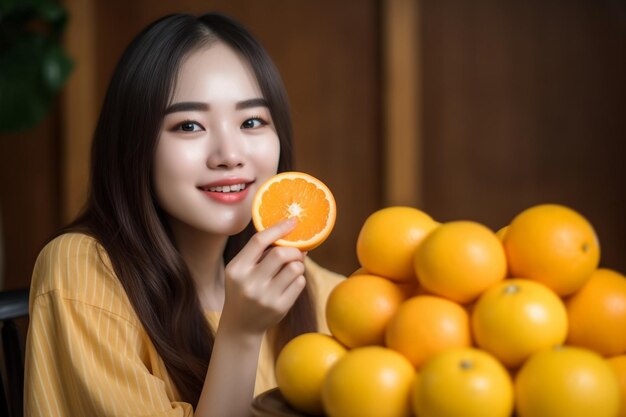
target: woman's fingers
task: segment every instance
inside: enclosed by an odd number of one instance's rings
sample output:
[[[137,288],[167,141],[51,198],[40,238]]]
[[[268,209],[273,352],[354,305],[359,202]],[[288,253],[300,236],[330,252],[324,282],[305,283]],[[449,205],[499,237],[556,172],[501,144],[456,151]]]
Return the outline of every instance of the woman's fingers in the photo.
[[[260,275],[268,278],[272,278],[289,265],[294,262],[303,263],[304,257],[298,249],[287,247],[274,247],[267,250],[266,254],[259,262],[256,268],[256,270]]]
[[[281,296],[291,284],[295,280],[299,277],[304,275],[305,270],[304,263],[300,261],[294,261],[285,265],[273,278],[267,285],[268,290],[276,296]]]
[[[303,262],[299,261],[294,261],[287,264],[271,279],[267,282],[262,290],[262,298],[261,303],[268,306],[274,306],[275,310],[283,314],[287,312],[305,286],[306,282],[304,275],[305,268]]]
[[[272,246],[274,242],[288,234],[295,226],[295,220],[282,222],[254,235],[234,259],[226,267],[226,299],[222,315],[247,331],[263,331],[280,321],[291,307],[306,284],[304,276],[304,260],[306,255],[296,248]]]
[[[262,297],[259,301],[260,304],[273,311],[277,314],[280,321],[292,306],[306,285],[306,280],[303,274],[294,275],[293,272],[296,268],[286,266],[284,270],[270,281],[264,289]]]
[[[287,287],[284,290],[281,296],[279,303],[280,304],[279,308],[286,314],[289,309],[291,308],[302,291],[305,287],[306,283],[306,279],[302,274],[291,281]]]
[[[255,234],[237,256],[243,262],[257,263],[262,258],[266,249],[272,245],[276,241],[287,235],[287,234],[293,230],[296,225],[297,221],[295,218],[290,218],[280,222],[273,226]]]
[[[256,233],[239,253],[227,268],[242,279],[248,278],[255,276],[262,279],[252,286],[261,285],[265,285],[265,281],[270,280],[284,268],[284,266],[294,261],[302,261],[305,257],[299,249],[287,247],[272,246],[275,241],[285,236],[295,227],[296,219],[288,219],[277,224],[261,232]]]

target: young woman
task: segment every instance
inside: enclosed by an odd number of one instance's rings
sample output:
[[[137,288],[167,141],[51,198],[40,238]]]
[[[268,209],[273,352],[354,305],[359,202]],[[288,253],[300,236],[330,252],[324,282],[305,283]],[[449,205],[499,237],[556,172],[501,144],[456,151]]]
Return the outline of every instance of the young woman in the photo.
[[[291,124],[284,87],[274,66],[261,45],[235,21],[216,13],[202,16],[172,15],[158,20],[141,32],[125,51],[113,75],[94,136],[90,196],[83,214],[43,249],[34,268],[31,290],[31,319],[27,342],[25,410],[27,416],[247,416],[253,396],[275,386],[274,358],[288,339],[307,331],[327,331],[323,310],[329,291],[343,278],[317,266],[297,249],[271,245],[295,226],[287,221],[256,235],[251,227],[251,199],[262,182],[274,174],[291,168]]]

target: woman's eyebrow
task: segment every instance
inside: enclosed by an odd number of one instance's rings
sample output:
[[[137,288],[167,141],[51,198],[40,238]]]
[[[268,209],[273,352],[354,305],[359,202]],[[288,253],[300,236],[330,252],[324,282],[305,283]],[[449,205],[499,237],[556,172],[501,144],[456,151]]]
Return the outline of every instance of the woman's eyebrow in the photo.
[[[208,111],[209,105],[205,103],[201,102],[181,102],[177,103],[174,103],[167,107],[164,114],[168,114],[176,112],[187,111]]]
[[[238,102],[237,101],[236,108],[238,110],[251,108],[258,107],[269,107],[267,101],[263,98],[254,98],[252,99],[245,100]]]
[[[177,102],[179,103],[174,103],[167,107],[165,111],[166,115],[171,113],[187,111],[208,111],[210,106],[206,103],[200,102]],[[253,98],[251,99],[244,100],[236,103],[236,109],[239,110],[257,107],[269,107],[267,101],[263,98]]]

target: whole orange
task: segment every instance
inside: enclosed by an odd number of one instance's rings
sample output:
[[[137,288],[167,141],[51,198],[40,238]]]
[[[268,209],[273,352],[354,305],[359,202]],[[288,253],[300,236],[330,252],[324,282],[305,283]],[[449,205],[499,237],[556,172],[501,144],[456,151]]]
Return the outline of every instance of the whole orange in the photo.
[[[507,225],[502,227],[496,232],[496,235],[500,240],[502,243],[504,240],[504,238],[508,230],[509,226]]]
[[[359,267],[349,275],[350,277],[358,275],[370,275],[370,274],[365,268],[361,267]]]
[[[621,401],[620,410],[618,417],[626,417],[626,355],[620,355],[608,359],[607,361],[616,373],[618,377],[619,387],[620,385],[620,397]]]
[[[424,291],[416,280],[410,280],[405,282],[396,282],[394,281],[397,286],[401,289],[405,296],[405,298],[408,298],[419,293]],[[359,275],[371,275],[364,267],[360,267],[349,275],[349,277],[353,277]]]
[[[601,268],[593,272],[591,277],[583,287],[566,300],[566,305],[570,325],[568,334],[567,343],[591,349],[605,356],[613,356],[626,353],[626,276],[612,270]]]
[[[402,303],[387,325],[385,336],[385,342],[386,346],[401,353],[416,367],[420,367],[424,361],[433,355],[446,349],[471,346],[469,316],[465,309],[456,303],[438,296],[420,295],[409,299]]]
[[[517,414],[520,417],[551,417],[556,416],[579,417],[616,417],[618,412],[620,397],[618,381],[616,376],[607,361],[593,351],[582,348],[565,346],[542,350],[529,358],[517,374],[514,382]]]
[[[504,238],[508,230],[509,226],[507,225],[502,227],[496,232],[496,235],[499,239],[501,243],[502,245],[504,241]],[[508,260],[507,262],[507,269],[506,276],[508,277],[512,276],[511,275],[508,268]]]
[[[572,294],[583,286],[598,265],[600,257],[599,243],[593,227],[582,215],[570,208],[554,204],[544,204],[531,207],[518,214],[511,222],[504,238],[504,245],[508,260],[511,275],[535,280],[544,284],[561,296]]]
[[[414,264],[418,279],[422,286],[429,291],[460,303],[467,303],[473,300],[486,289],[505,278],[507,269],[506,258],[502,245],[495,233],[482,224],[469,221],[454,221],[442,224],[426,236],[417,249],[414,260]]]
[[[412,281],[414,282],[401,283],[397,283],[398,288],[400,288],[403,293],[405,297],[405,299],[407,299],[416,295],[424,291],[417,281]]]
[[[410,417],[410,391],[415,375],[415,370],[408,360],[395,351],[380,346],[369,346],[351,350],[338,361],[329,372],[323,385],[322,394],[324,409],[328,417]]]
[[[561,344],[565,341],[568,326],[567,315],[563,302],[557,295],[545,286],[534,281],[522,279],[509,279],[498,284],[483,293],[474,306],[471,317],[471,323],[474,339],[478,346],[494,355],[507,367],[514,368],[518,366],[532,354],[540,350]]]
[[[287,401],[296,409],[312,414],[319,414],[323,412],[321,392],[323,382],[329,369],[346,353],[347,349],[332,337],[319,333],[306,333],[296,337],[287,343],[278,355],[275,367],[276,380],[279,389]]]
[[[349,278],[337,285],[331,292],[328,298],[325,311],[328,327],[333,336],[347,347],[352,348],[369,345],[383,345],[385,329],[389,320],[407,296],[400,287],[393,282],[382,277],[371,275],[358,275]]]
[[[412,391],[412,404],[415,415],[425,417],[445,417],[452,416],[475,417],[511,417],[514,405],[512,380],[507,371],[498,360],[486,352],[473,348],[457,348],[447,350],[437,354],[426,361],[420,370]]]
[[[416,249],[425,236],[440,224],[424,212],[412,207],[393,206],[381,209],[373,213],[367,218],[362,226],[357,239],[356,249],[357,257],[362,267],[374,275],[379,275],[395,281],[407,281],[416,279],[413,267],[413,256]]]

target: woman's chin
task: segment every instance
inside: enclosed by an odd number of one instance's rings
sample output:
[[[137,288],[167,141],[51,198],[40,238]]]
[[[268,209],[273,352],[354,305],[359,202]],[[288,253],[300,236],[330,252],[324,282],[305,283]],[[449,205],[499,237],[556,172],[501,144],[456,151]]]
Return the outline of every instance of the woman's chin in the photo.
[[[247,223],[239,225],[233,229],[231,233],[228,233],[230,237],[238,234],[244,231],[246,228],[251,222],[247,222]]]

